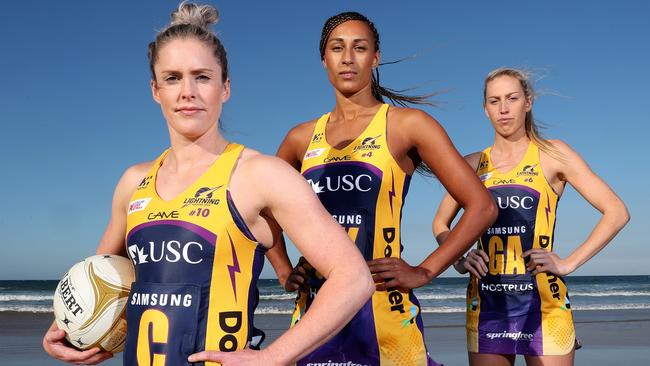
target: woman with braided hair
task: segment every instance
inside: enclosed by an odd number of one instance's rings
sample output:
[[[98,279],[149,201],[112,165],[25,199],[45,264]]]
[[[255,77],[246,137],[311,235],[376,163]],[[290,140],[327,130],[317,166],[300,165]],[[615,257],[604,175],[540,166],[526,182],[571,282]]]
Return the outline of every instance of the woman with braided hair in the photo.
[[[331,112],[292,128],[276,153],[303,174],[332,216],[344,227],[366,260],[376,283],[376,292],[345,328],[332,339],[299,361],[298,366],[330,362],[349,365],[436,365],[428,355],[424,340],[419,304],[411,290],[428,283],[454,262],[492,222],[496,214],[496,208],[475,174],[463,160],[438,122],[422,110],[403,107],[408,103],[426,103],[426,97],[402,95],[379,84],[380,46],[379,35],[373,23],[363,15],[355,12],[345,12],[329,18],[323,27],[320,45],[321,60],[335,92],[336,104]],[[423,162],[466,210],[445,243],[428,256],[421,264],[413,266],[401,259],[400,223],[402,206],[412,175]],[[324,278],[302,258],[285,283],[288,291],[300,289],[292,321],[295,327],[312,308],[315,300],[321,295]],[[276,264],[289,262],[279,246],[267,255]],[[384,97],[401,107],[384,104]],[[339,309],[329,309],[334,315]]]
[[[226,140],[219,130],[219,119],[224,103],[230,98],[230,82],[225,48],[209,27],[219,19],[215,7],[183,2],[172,15],[172,24],[161,31],[149,46],[152,94],[162,111],[170,137],[170,147],[154,160],[136,165],[126,170],[115,190],[110,221],[97,249],[97,254],[127,254],[135,266],[136,275],[126,307],[127,331],[123,361],[124,366],[181,365],[288,365],[322,343],[344,326],[374,291],[370,274],[362,258],[346,234],[321,205],[308,184],[285,162]],[[254,308],[255,286],[264,261],[264,254],[274,241],[274,227],[279,224],[321,273],[327,273],[329,279],[308,317],[259,352],[248,349]],[[44,349],[55,358],[75,364],[95,364],[113,356],[97,347],[84,351],[75,350],[64,338],[65,332],[54,323],[43,338]],[[291,201],[277,192],[291,192]],[[171,297],[183,299],[175,304]]]

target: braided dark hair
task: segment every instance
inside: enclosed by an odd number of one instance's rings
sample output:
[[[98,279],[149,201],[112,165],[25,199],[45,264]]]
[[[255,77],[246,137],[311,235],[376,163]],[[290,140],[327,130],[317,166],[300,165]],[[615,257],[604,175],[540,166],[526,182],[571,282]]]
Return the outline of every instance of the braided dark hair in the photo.
[[[153,42],[149,43],[148,48],[148,57],[152,80],[156,81],[154,66],[158,59],[158,53],[161,47],[170,41],[179,38],[181,39],[194,38],[202,42],[211,48],[215,57],[220,65],[222,70],[222,83],[228,79],[228,65],[226,51],[223,45],[215,33],[211,31],[209,27],[213,24],[217,23],[219,19],[219,14],[217,9],[209,5],[198,5],[184,0],[175,11],[171,14],[172,20],[169,26],[160,32],[158,34]]]
[[[385,97],[394,105],[405,107],[409,104],[430,105],[434,105],[428,99],[435,94],[421,95],[417,95],[411,96],[402,94],[403,90],[397,90],[385,87],[380,85],[379,69],[377,66],[373,71],[371,83],[371,91],[375,99],[383,103]],[[367,24],[373,34],[375,51],[380,51],[380,39],[379,34],[373,22],[363,15],[357,12],[343,12],[328,18],[323,27],[320,42],[320,52],[321,60],[325,59],[324,58],[327,42],[332,31],[339,25],[348,21],[361,21]],[[391,61],[389,64],[395,63]]]
[[[373,71],[371,83],[371,89],[373,97],[378,101],[383,103],[385,97],[394,105],[398,105],[407,108],[409,104],[428,105],[433,105],[429,98],[436,94],[416,95],[413,96],[401,94],[405,90],[395,90],[381,86],[379,80],[379,67],[375,67]],[[363,15],[357,12],[343,12],[329,18],[323,25],[320,42],[320,52],[321,60],[324,60],[325,51],[327,42],[332,31],[339,25],[348,21],[361,21],[367,24],[373,34],[375,51],[380,51],[380,39],[379,34],[373,22]],[[416,172],[425,176],[434,176],[433,172],[423,161],[416,168]],[[397,62],[390,62],[387,64],[392,64]]]

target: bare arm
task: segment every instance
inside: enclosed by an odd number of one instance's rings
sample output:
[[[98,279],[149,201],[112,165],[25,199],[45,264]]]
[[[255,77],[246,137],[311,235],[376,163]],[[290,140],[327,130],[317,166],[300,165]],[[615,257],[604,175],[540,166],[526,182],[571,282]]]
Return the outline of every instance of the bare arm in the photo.
[[[585,161],[572,149],[566,144],[555,139],[553,143],[565,159],[561,161],[542,155],[542,165],[544,172],[570,184],[595,208],[603,215],[585,241],[581,244],[565,259],[559,258],[555,253],[534,249],[525,252],[523,256],[530,256],[531,260],[528,264],[528,269],[535,271],[532,273],[545,272],[550,272],[560,275],[565,275],[573,272],[604,248],[625,225],[629,220],[630,216],[624,203],[604,181],[592,171]]]
[[[126,217],[128,204],[131,195],[146,172],[147,164],[145,163],[128,169],[117,184],[113,197],[111,218],[96,250],[96,254],[109,254],[126,255],[125,244]],[[62,361],[77,364],[94,365],[112,357],[112,353],[102,351],[97,347],[84,351],[80,351],[70,346],[65,339],[65,331],[58,328],[54,321],[43,338],[42,346],[49,355]]]
[[[368,262],[376,280],[389,280],[383,285],[379,284],[378,289],[394,287],[412,288],[422,286],[438,275],[458,259],[496,218],[497,211],[492,199],[474,172],[456,150],[443,128],[426,113],[415,109],[403,109],[397,111],[394,117],[400,120],[400,128],[397,132],[403,135],[400,140],[412,147],[438,178],[453,198],[465,211],[455,227],[444,234],[444,242],[435,250],[417,267],[411,267],[401,260],[393,258],[383,258]]]
[[[440,203],[435,216],[433,220],[432,227],[434,235],[438,243],[441,244],[445,241],[451,230],[451,224],[462,207],[453,198],[448,192],[443,197]],[[471,168],[472,168],[475,172],[480,160],[480,153],[473,153],[465,157],[465,159]],[[464,263],[464,257],[460,257],[454,264],[454,268],[461,274],[464,274],[468,272],[468,268],[465,268]]]
[[[235,180],[248,182],[247,199],[259,205],[257,211],[269,211],[313,267],[327,278],[309,310],[296,325],[287,331],[269,346],[258,353],[246,351],[236,355],[230,355],[212,351],[204,351],[190,357],[191,362],[206,360],[219,361],[225,364],[247,364],[245,359],[253,364],[274,365],[285,365],[305,355],[337,333],[353,316],[372,294],[374,290],[372,279],[361,255],[344,230],[323,207],[310,186],[292,167],[278,158],[260,155],[248,160],[242,167],[236,179],[235,175],[230,188],[236,201],[237,193],[234,188]],[[268,178],[262,181],[243,179],[249,176],[263,176]],[[243,184],[239,191],[243,192]]]
[[[301,265],[304,261],[300,263],[293,269],[286,250],[286,244],[282,233],[282,229],[278,227],[279,232],[274,237],[274,246],[267,252],[266,256],[274,269],[281,285],[288,291],[294,291],[305,286],[305,278],[306,272]],[[299,171],[301,166],[302,160],[308,145],[310,135],[313,131],[314,120],[294,127],[287,135],[281,144],[276,154],[277,156]]]

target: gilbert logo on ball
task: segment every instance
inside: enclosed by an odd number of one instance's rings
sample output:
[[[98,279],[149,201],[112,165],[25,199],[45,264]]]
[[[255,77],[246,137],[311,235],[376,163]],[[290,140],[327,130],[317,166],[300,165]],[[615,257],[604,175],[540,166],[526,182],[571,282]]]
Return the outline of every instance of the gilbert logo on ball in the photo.
[[[59,328],[65,330],[67,334],[66,338],[74,346],[82,350],[97,347],[115,353],[123,351],[126,334],[126,324],[125,311],[131,286],[135,276],[132,263],[126,258],[115,255],[94,255],[74,265],[63,277],[56,288],[53,303],[55,319]]]

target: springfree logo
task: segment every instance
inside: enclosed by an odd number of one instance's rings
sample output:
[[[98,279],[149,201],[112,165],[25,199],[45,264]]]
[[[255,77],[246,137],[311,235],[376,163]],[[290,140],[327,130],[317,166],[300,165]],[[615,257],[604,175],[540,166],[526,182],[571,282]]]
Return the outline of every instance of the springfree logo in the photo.
[[[486,337],[490,339],[499,339],[503,338],[510,339],[516,341],[532,341],[534,337],[534,334],[520,332],[514,332],[502,331],[504,332],[488,333],[487,332]]]
[[[216,198],[212,198],[214,192],[222,187],[223,185],[218,186],[210,188],[211,187],[203,187],[197,190],[194,197],[188,198],[185,199],[181,208],[183,208],[190,205],[195,206],[202,206],[219,205],[220,200]]]
[[[306,366],[370,366],[369,364],[361,363],[357,363],[352,361],[342,362],[334,362],[330,360],[326,361],[328,362],[314,362],[306,363]]]

